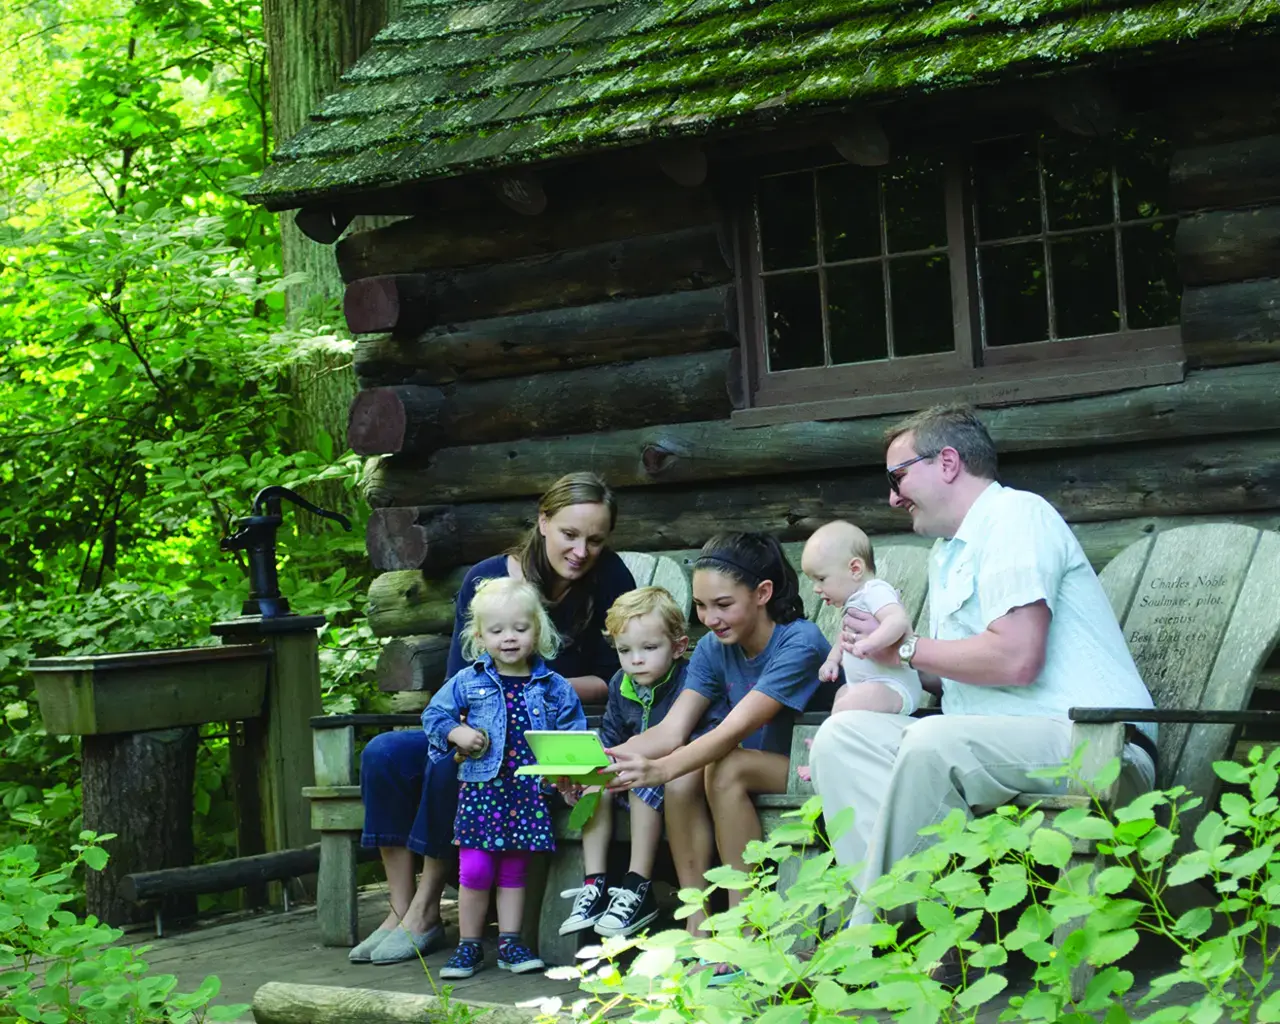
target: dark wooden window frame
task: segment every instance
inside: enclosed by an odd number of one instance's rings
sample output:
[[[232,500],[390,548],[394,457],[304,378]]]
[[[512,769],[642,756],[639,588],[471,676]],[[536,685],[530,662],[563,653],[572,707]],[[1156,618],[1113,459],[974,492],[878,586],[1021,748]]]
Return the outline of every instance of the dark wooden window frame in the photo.
[[[978,241],[973,221],[973,204],[966,172],[969,160],[966,147],[950,148],[945,157],[945,204],[955,350],[937,354],[904,356],[852,364],[768,372],[763,317],[763,273],[754,214],[754,186],[735,201],[738,280],[748,407],[733,412],[734,425],[747,427],[808,420],[839,419],[912,411],[938,402],[965,401],[979,405],[997,405],[1099,393],[1181,381],[1186,370],[1180,326],[1124,330],[1100,335],[984,348],[979,327]],[[1027,236],[1027,240],[1084,232],[1070,229]]]

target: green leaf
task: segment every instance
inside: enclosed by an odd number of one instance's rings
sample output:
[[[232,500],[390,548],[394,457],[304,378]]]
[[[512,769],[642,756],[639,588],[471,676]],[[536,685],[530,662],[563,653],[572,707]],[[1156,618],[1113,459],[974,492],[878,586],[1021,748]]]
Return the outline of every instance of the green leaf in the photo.
[[[1248,768],[1233,761],[1215,761],[1212,765],[1213,770],[1223,781],[1233,785],[1247,785],[1251,777],[1251,773]]]
[[[1073,851],[1071,842],[1067,837],[1049,828],[1040,828],[1032,837],[1030,852],[1033,859],[1038,863],[1058,868],[1064,868],[1072,857]]]
[[[1095,881],[1095,892],[1102,894],[1115,894],[1124,892],[1133,882],[1136,876],[1134,869],[1124,866],[1112,866],[1100,872]]]
[[[1273,1024],[1280,1021],[1280,988],[1273,992],[1257,1006],[1254,1012],[1254,1019],[1261,1024]]]
[[[1213,912],[1207,907],[1196,907],[1180,916],[1174,924],[1173,929],[1175,933],[1191,938],[1195,938],[1205,933],[1212,926],[1213,918]]]
[[[984,1004],[1002,992],[1007,986],[1008,982],[1004,976],[994,972],[989,972],[972,985],[966,987],[956,995],[954,1001],[957,1006],[967,1009]]]
[[[1168,872],[1167,880],[1169,885],[1176,886],[1205,877],[1210,872],[1209,855],[1203,850],[1195,850],[1181,857]]]
[[[100,847],[90,847],[82,852],[81,856],[85,864],[94,871],[102,871],[107,865],[109,858],[108,852]]]
[[[1112,963],[1126,955],[1136,947],[1139,936],[1135,929],[1122,930],[1089,937],[1087,941],[1086,956],[1087,961],[1095,966],[1101,966]]]
[[[1194,838],[1195,844],[1200,851],[1212,851],[1217,849],[1222,843],[1227,834],[1227,825],[1222,816],[1215,811],[1208,811],[1195,829]]]

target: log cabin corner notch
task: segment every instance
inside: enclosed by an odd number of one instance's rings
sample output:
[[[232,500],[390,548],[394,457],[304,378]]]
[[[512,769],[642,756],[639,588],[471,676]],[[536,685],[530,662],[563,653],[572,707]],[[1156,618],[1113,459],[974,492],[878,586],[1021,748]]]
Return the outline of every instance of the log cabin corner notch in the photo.
[[[379,571],[422,573],[430,620],[389,616],[402,577],[376,583],[378,630],[404,643],[386,660],[385,685],[431,689],[455,571],[515,540],[534,496],[566,469],[596,468],[622,491],[617,547],[650,550],[696,547],[716,528],[765,528],[796,541],[823,520],[845,515],[882,534],[904,528],[882,501],[879,436],[885,417],[949,397],[987,405],[1009,483],[1043,490],[1079,528],[1127,537],[1182,517],[1263,518],[1280,509],[1280,94],[1274,75],[1280,0],[1192,0],[1176,8],[1143,0],[878,4],[860,0],[412,0],[280,153],[248,197],[272,208],[401,216],[390,226],[347,232],[337,245],[362,392],[352,409],[352,447],[380,459],[370,478],[370,555]],[[805,205],[806,230],[770,234],[771,212]],[[501,181],[519,182],[516,208],[502,200]]]

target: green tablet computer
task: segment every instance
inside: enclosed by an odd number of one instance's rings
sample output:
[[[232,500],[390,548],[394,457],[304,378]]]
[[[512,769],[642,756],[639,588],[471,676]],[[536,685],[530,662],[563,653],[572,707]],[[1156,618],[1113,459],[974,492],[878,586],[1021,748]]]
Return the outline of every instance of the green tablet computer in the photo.
[[[565,776],[580,781],[601,784],[611,781],[612,775],[598,775],[598,769],[611,764],[596,731],[564,731],[527,730],[524,734],[537,761],[536,765],[522,766],[515,771],[517,775]]]

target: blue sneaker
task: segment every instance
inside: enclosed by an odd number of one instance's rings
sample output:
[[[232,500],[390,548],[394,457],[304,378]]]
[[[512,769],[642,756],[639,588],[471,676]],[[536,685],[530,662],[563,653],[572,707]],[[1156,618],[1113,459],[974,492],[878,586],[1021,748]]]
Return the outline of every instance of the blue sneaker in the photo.
[[[527,947],[517,941],[509,941],[500,944],[498,952],[498,965],[500,969],[509,971],[515,974],[520,974],[544,970],[546,965],[543,960],[539,958]]]
[[[440,970],[440,979],[463,979],[472,977],[475,973],[485,967],[483,948],[479,942],[464,941],[460,944],[455,952]]]

